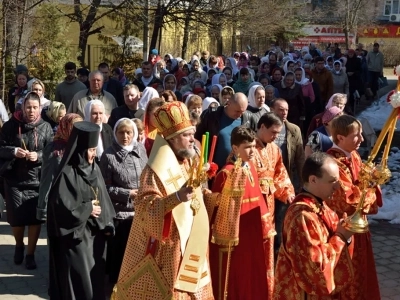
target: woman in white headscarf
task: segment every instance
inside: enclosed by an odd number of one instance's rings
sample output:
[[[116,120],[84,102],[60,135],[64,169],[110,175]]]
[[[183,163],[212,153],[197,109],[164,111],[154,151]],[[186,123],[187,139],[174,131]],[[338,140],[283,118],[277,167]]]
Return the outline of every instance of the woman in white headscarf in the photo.
[[[299,67],[300,68],[296,68],[294,72],[295,76],[295,83],[297,83],[301,85],[303,94],[304,97],[308,97],[310,99],[310,103],[313,103],[315,99],[315,96],[313,88],[311,82],[307,79],[305,75],[305,71],[303,68]]]
[[[98,146],[96,148],[96,157],[98,163],[103,153],[107,148],[111,146],[112,140],[112,129],[107,123],[103,123],[104,118],[105,114],[105,108],[103,102],[97,99],[89,101],[86,105],[84,109],[85,117],[84,121],[87,121],[96,124],[100,127]]]
[[[249,89],[248,98],[249,103],[247,109],[247,110],[253,113],[253,116],[256,124],[257,124],[262,115],[263,115],[271,110],[270,109],[265,103],[265,90],[263,86],[261,85],[254,85]]]
[[[219,102],[215,99],[212,97],[205,97],[207,98],[203,99],[202,106],[202,111],[204,111],[211,107],[215,108],[216,107],[220,106]]]
[[[294,72],[295,76],[295,83],[300,84],[302,91],[304,99],[305,107],[305,119],[303,123],[304,128],[308,128],[309,125],[313,117],[317,112],[317,108],[316,105],[319,104],[315,102],[315,95],[312,83],[310,81],[306,76],[304,68],[299,67],[297,68],[296,68]]]
[[[290,71],[293,72],[294,72],[294,68],[295,64],[293,60],[287,60],[284,64],[283,69],[285,73],[285,74]]]
[[[200,60],[197,58],[193,58],[191,62],[191,71],[193,71],[189,75],[190,80],[193,82],[193,78],[194,79],[192,74],[195,74],[195,71],[199,72],[201,76],[201,80],[205,83],[207,82],[207,73],[202,69]]]
[[[334,62],[334,65],[332,71],[331,71],[333,79],[333,92],[336,93],[341,93],[347,95],[347,98],[349,98],[349,83],[347,73],[343,70],[341,61],[338,60]]]
[[[162,60],[160,60],[154,65],[153,70],[153,76],[157,78],[160,78],[160,73],[162,69],[163,71],[166,67],[166,64],[164,60],[160,59]]]
[[[140,182],[140,178],[142,171],[147,163],[147,156],[145,148],[142,143],[137,142],[138,131],[137,127],[133,121],[127,118],[123,118],[117,121],[113,131],[114,139],[112,145],[103,154],[100,163],[100,167],[106,186],[107,191],[114,207],[116,214],[114,220],[115,232],[115,236],[109,240],[107,250],[107,268],[110,282],[116,283],[117,281],[123,257],[134,215],[135,202]]]
[[[146,87],[143,92],[138,104],[138,110],[135,115],[135,116],[143,121],[145,111],[148,103],[151,99],[155,98],[159,98],[160,96],[156,89],[155,89],[151,87]]]

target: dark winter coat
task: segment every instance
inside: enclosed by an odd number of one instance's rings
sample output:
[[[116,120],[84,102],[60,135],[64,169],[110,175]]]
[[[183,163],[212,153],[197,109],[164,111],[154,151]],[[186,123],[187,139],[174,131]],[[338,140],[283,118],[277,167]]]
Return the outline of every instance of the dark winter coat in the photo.
[[[138,87],[140,92],[143,92],[146,87],[150,87],[154,84],[163,84],[163,82],[159,79],[155,77],[154,76],[150,83],[146,86],[144,84],[141,79],[142,78],[135,78],[132,83]]]
[[[105,90],[114,96],[119,107],[120,106],[124,104],[123,88],[122,84],[118,81],[112,78],[110,78],[106,86]]]
[[[349,57],[346,63],[346,71],[348,75],[348,79],[350,88],[350,93],[352,95],[356,89],[357,90],[361,93],[362,89],[362,82],[361,75],[362,67],[362,63],[361,59],[355,56],[351,58]],[[350,76],[349,73],[354,73]]]
[[[302,128],[302,122],[305,118],[305,105],[301,85],[294,83],[291,87],[286,87],[283,81],[274,85],[278,90],[280,97],[286,100],[289,106],[289,109],[287,119],[289,122],[293,123]]]
[[[38,194],[43,152],[44,147],[51,142],[53,138],[53,132],[51,126],[46,122],[40,119],[35,123],[28,124],[22,120],[22,112],[16,112],[10,120],[4,124],[0,136],[0,159],[7,160],[13,160],[12,167],[4,174],[5,184],[5,195],[7,206],[7,219],[11,226],[19,226],[32,225],[40,223],[36,218],[36,209],[38,201]],[[37,152],[38,157],[37,161],[33,162],[24,158],[15,158],[15,149],[19,147],[28,150],[31,152]]]
[[[195,137],[198,141],[202,141],[202,135],[208,132],[210,137],[214,136],[214,135],[218,136],[220,129],[220,123],[222,116],[224,112],[224,106],[220,106],[215,109],[210,108],[202,113],[201,118],[201,122],[197,126]],[[255,131],[256,131],[257,124],[256,123],[252,113],[246,110],[241,117],[241,124]],[[209,143],[209,147],[208,152],[211,148],[211,143]]]

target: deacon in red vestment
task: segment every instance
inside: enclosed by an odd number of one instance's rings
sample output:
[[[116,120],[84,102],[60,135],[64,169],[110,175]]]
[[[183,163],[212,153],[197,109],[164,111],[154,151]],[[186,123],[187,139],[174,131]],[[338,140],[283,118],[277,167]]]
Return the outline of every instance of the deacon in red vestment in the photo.
[[[254,160],[257,170],[261,190],[267,204],[268,211],[272,212],[272,224],[275,229],[275,222],[273,214],[275,210],[275,198],[284,203],[292,202],[295,196],[294,189],[286,169],[283,163],[281,152],[278,146],[273,142],[281,131],[283,124],[280,118],[272,112],[263,115],[260,119],[257,126],[258,127],[256,143],[256,151]],[[266,256],[267,278],[269,297],[270,300],[273,294],[274,286],[274,239],[272,235],[264,244]]]
[[[294,200],[289,207],[284,220],[282,244],[279,251],[276,268],[275,287],[273,299],[280,300],[318,300],[339,299],[339,292],[345,288],[352,279],[352,263],[351,259],[352,237],[353,233],[346,230],[342,227],[337,214],[328,207],[323,199],[328,199],[339,186],[339,170],[335,161],[327,154],[317,151],[306,159],[302,172],[303,190]]]
[[[332,134],[334,146],[326,152],[333,156],[336,160],[340,170],[340,188],[336,190],[332,198],[327,204],[341,217],[345,212],[349,217],[354,213],[359,202],[363,191],[361,187],[358,177],[362,164],[360,156],[356,151],[363,140],[362,135],[362,126],[360,122],[352,116],[344,115],[333,120],[332,125]],[[340,299],[352,299],[356,300],[365,299],[380,299],[380,293],[372,246],[371,232],[354,234],[354,254],[352,259],[354,272],[354,279],[350,285],[342,291]],[[376,214],[378,210],[378,206],[382,206],[382,198],[379,186],[376,189],[368,188],[363,209],[364,217],[368,214]]]
[[[225,299],[223,295],[227,293],[227,299],[247,300],[260,299],[268,299],[268,289],[267,285],[264,243],[274,232],[271,221],[271,216],[268,210],[260,189],[256,169],[250,161],[255,152],[255,133],[240,125],[232,131],[231,137],[232,153],[228,158],[228,162],[217,175],[213,185],[213,195],[217,194],[219,199],[216,203],[211,222],[210,266],[213,289],[215,299]]]

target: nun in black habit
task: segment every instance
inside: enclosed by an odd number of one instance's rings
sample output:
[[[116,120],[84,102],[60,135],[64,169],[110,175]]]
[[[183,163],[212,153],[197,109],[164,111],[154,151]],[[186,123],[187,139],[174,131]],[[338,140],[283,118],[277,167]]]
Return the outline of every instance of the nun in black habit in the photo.
[[[99,125],[87,122],[76,122],[74,126],[65,153],[61,162],[59,174],[55,178],[49,197],[48,206],[48,229],[50,260],[50,286],[49,291],[51,300],[78,300],[105,299],[105,288],[104,284],[105,274],[106,238],[114,234],[113,217],[115,217],[115,212],[108,194],[105,185],[100,169],[94,161],[99,137]]]

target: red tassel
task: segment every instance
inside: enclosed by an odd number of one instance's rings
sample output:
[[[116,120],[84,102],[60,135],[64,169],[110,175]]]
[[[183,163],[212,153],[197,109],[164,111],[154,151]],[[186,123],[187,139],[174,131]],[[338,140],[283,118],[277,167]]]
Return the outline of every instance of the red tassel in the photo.
[[[397,92],[395,91],[397,90],[392,90],[392,91],[388,93],[386,100],[389,104],[391,101],[390,97]]]

